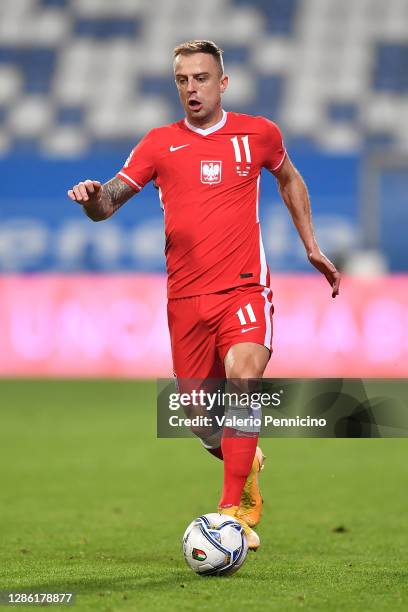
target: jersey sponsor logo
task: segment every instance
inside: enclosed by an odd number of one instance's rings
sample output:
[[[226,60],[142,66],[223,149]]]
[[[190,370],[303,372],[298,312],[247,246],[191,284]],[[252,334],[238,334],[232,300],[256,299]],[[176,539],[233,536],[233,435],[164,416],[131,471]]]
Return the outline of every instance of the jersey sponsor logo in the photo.
[[[209,160],[202,160],[201,163],[201,182],[205,184],[216,184],[221,182],[222,174],[222,162],[218,160],[219,161]]]
[[[171,151],[169,152],[174,152],[185,147],[190,146],[189,144],[182,144],[184,145],[176,146],[171,145],[169,150]]]
[[[257,325],[259,326],[255,326],[247,328],[241,330],[241,333],[245,333],[255,329],[257,329],[261,326]]]

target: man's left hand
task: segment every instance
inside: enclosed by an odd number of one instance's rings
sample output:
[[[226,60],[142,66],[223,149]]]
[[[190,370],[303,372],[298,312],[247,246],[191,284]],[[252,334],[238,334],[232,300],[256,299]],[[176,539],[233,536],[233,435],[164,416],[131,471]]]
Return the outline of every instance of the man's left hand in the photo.
[[[319,248],[316,248],[309,252],[308,253],[308,258],[311,264],[320,272],[325,276],[332,288],[332,297],[335,298],[339,294],[339,290],[341,278],[340,274],[332,262],[321,252]]]

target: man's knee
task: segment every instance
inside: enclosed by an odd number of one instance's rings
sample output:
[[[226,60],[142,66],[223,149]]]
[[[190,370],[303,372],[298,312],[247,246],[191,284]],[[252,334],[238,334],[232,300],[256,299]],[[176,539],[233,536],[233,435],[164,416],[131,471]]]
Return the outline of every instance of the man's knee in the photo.
[[[239,380],[254,379],[261,378],[263,374],[263,370],[258,368],[254,366],[243,364],[245,365],[238,365],[234,367],[229,371],[228,378],[233,379]]]
[[[225,365],[227,378],[232,379],[246,379],[261,378],[263,374],[269,359],[269,350],[264,346],[253,343],[244,343],[232,346],[228,352],[225,359]]]
[[[265,365],[263,361],[259,359],[254,355],[245,355],[240,358],[236,359],[231,365],[228,370],[228,378],[237,379],[244,379],[261,378],[265,369]]]

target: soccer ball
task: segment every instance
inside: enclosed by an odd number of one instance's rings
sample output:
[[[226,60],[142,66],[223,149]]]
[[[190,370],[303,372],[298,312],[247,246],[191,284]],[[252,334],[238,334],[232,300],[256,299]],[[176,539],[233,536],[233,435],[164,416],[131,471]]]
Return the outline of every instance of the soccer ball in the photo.
[[[192,570],[202,576],[211,575],[230,575],[238,570],[244,562],[247,554],[248,548],[246,537],[242,526],[234,518],[224,514],[209,513],[194,520],[187,528],[183,537],[183,551],[185,560]]]

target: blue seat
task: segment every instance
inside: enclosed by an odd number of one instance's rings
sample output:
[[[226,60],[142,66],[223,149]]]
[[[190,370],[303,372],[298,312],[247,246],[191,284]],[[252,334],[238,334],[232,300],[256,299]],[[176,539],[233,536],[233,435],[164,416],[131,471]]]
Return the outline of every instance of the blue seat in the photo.
[[[74,33],[78,36],[90,37],[104,40],[108,38],[117,37],[121,37],[134,38],[138,33],[140,29],[140,24],[137,19],[119,18],[78,18],[74,24]]]
[[[233,0],[235,6],[247,6],[252,8],[256,8],[262,13],[265,18],[265,27],[268,32],[283,35],[288,35],[293,33],[298,4],[298,0]]]
[[[408,93],[408,44],[381,43],[376,45],[373,78],[372,82],[374,90],[392,92],[399,94]]]

